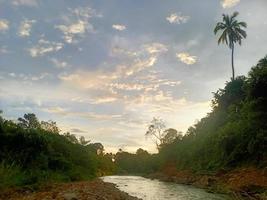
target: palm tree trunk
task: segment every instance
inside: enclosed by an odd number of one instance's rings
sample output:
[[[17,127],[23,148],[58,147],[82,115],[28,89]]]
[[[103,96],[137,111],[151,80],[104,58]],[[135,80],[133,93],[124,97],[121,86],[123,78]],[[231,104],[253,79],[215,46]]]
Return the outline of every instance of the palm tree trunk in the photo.
[[[235,78],[235,74],[234,63],[234,46],[233,44],[231,50],[232,48],[232,54],[231,58],[232,64],[232,80],[236,79]]]

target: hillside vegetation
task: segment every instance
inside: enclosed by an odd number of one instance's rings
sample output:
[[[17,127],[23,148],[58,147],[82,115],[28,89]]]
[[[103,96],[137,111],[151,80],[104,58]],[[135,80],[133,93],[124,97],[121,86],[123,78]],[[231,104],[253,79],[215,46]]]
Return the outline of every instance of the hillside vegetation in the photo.
[[[110,154],[104,154],[104,148],[102,144],[98,143],[90,143],[90,141],[86,141],[84,137],[77,138],[75,135],[69,133],[59,134],[59,130],[55,122],[51,121],[45,122],[44,121],[40,122],[35,115],[30,113],[24,115],[24,118],[19,118],[17,122],[7,120],[0,116],[0,189],[12,186],[35,185],[42,183],[46,183],[50,182],[87,180],[105,174],[111,174],[114,172],[115,168]]]
[[[160,140],[160,144],[157,144],[159,153],[152,155],[141,149],[138,150],[136,154],[132,154],[121,151],[116,154],[116,162],[119,167],[121,173],[148,173],[160,171],[169,166],[175,167],[178,170],[189,170],[197,172],[203,171],[208,172],[217,171],[221,169],[231,169],[243,166],[255,166],[258,168],[263,168],[267,166],[267,56],[258,62],[258,64],[251,69],[247,77],[240,76],[226,83],[224,89],[220,89],[214,93],[214,97],[212,100],[212,111],[194,125],[190,127],[184,135],[179,134],[173,129],[166,129],[163,133],[164,137]],[[160,127],[154,123],[149,128]]]

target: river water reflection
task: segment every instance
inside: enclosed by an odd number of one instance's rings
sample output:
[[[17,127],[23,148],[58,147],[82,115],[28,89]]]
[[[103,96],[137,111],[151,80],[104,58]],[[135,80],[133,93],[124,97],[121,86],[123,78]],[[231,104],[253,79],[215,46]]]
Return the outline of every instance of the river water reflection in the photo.
[[[204,190],[189,186],[155,180],[145,178],[138,176],[105,176],[107,177],[102,177],[103,181],[112,183],[116,184],[119,189],[133,196],[140,198],[144,200],[228,200],[227,196],[222,195],[209,193]]]

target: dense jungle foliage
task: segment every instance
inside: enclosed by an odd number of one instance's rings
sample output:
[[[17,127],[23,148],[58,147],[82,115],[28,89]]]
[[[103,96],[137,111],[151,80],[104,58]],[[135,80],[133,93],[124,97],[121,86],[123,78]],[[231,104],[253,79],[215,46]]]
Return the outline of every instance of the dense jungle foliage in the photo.
[[[35,114],[24,114],[24,118],[19,118],[16,122],[9,120],[7,120],[0,116],[0,188],[12,186],[31,185],[36,185],[41,183],[45,183],[53,181],[70,181],[85,180],[106,174],[113,174],[115,167],[110,154],[104,154],[104,146],[100,143],[90,143],[90,141],[86,141],[84,137],[77,138],[75,135],[69,133],[59,134],[60,131],[55,122],[51,121],[45,122],[39,122]]]
[[[178,170],[189,169],[196,172],[203,171],[215,171],[221,169],[228,169],[240,166],[249,165],[260,167],[267,167],[267,56],[259,61],[257,65],[250,70],[248,77],[240,76],[226,83],[225,89],[220,89],[214,93],[214,97],[212,101],[212,111],[194,125],[188,129],[183,136],[173,129],[164,129],[165,126],[158,120],[154,119],[149,127],[147,134],[154,136],[160,141],[156,144],[159,150],[159,154],[150,155],[145,151],[139,149],[136,154],[132,154],[121,151],[116,154],[116,162],[119,167],[121,173],[148,173],[161,170],[169,166],[173,166]]]

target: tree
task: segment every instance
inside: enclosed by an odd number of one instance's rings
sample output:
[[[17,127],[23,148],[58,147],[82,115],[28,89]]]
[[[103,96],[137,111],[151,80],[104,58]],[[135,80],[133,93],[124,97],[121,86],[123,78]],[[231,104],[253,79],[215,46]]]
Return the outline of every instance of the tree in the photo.
[[[221,15],[223,16],[223,22],[218,22],[215,27],[214,32],[215,36],[219,31],[222,31],[222,33],[219,38],[218,40],[218,44],[223,43],[224,43],[231,49],[232,53],[231,59],[232,67],[232,78],[234,81],[235,77],[234,60],[234,49],[235,43],[239,43],[240,46],[241,44],[242,39],[246,38],[247,36],[246,32],[241,28],[247,28],[247,24],[244,22],[240,22],[236,20],[236,16],[237,17],[239,13],[238,12],[234,12],[231,16],[225,14]]]
[[[166,126],[163,120],[159,118],[153,118],[153,119],[150,123],[148,127],[148,129],[145,135],[151,137],[152,137],[152,139],[155,143],[158,149],[159,149],[163,141],[165,128]]]
[[[138,156],[142,155],[140,156],[144,155],[147,156],[145,155],[149,155],[149,153],[145,150],[144,150],[141,148],[139,148],[138,150],[137,148],[136,155],[140,155]]]
[[[261,59],[255,67],[253,67],[249,73],[248,86],[247,86],[249,98],[254,99],[262,97],[263,98],[267,98],[266,90],[267,86],[267,56],[266,56],[262,59]]]
[[[1,109],[0,112],[0,124],[3,123],[4,120],[3,119],[1,115],[2,115],[3,111]]]
[[[91,143],[87,146],[93,149],[94,153],[96,153],[98,155],[103,155],[104,151],[104,146],[100,143]]]
[[[39,129],[41,127],[40,123],[38,119],[34,113],[27,113],[29,114],[24,114],[24,118],[18,118],[19,123],[17,124],[23,128],[28,129]]]
[[[86,140],[84,136],[81,136],[79,139],[79,143],[84,146],[87,146],[90,142],[90,140]]]
[[[60,132],[60,130],[57,126],[56,122],[49,120],[50,121],[45,122],[47,121],[42,121],[41,123],[41,127],[42,129],[52,133],[59,134]]]
[[[69,141],[74,144],[79,144],[79,140],[76,138],[75,134],[72,134],[68,132],[64,133],[63,132],[64,137]]]
[[[178,132],[176,129],[170,128],[168,130],[167,128],[164,132],[164,136],[162,141],[162,145],[170,144],[174,142],[177,139],[181,140],[182,138],[182,132]]]

